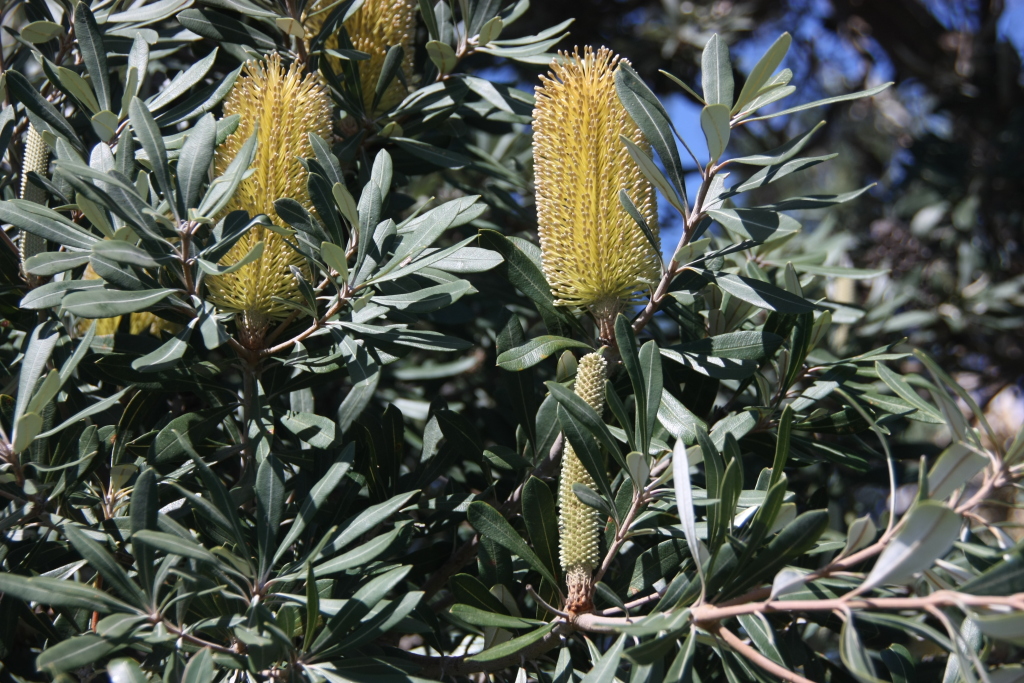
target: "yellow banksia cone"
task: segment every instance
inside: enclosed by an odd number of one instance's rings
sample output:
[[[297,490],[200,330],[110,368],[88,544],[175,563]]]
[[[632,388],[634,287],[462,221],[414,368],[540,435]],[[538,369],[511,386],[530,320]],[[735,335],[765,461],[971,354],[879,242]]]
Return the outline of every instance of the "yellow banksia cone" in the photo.
[[[592,606],[592,573],[600,562],[599,543],[601,523],[598,511],[580,501],[572,489],[573,484],[580,483],[594,490],[597,486],[567,440],[563,452],[559,494],[560,562],[566,574],[567,592],[566,610],[572,613],[588,612]],[[600,414],[603,410],[607,364],[604,357],[596,353],[591,353],[584,356],[579,362],[575,388],[575,392]]]
[[[595,52],[588,47],[581,58],[577,50],[572,56],[563,54],[551,64],[551,71],[536,90],[536,102],[533,117],[536,200],[543,270],[557,304],[589,311],[600,325],[602,336],[607,339],[618,311],[638,298],[660,275],[659,253],[621,205],[618,192],[624,188],[658,239],[656,193],[630,156],[620,136],[625,136],[646,150],[648,143],[617,97],[613,73],[621,60],[605,47]]]
[[[313,75],[303,76],[295,63],[286,69],[276,53],[263,62],[249,61],[224,103],[224,115],[240,114],[239,126],[216,151],[215,164],[217,175],[222,174],[254,131],[258,137],[251,175],[242,181],[225,211],[244,210],[251,216],[265,214],[277,225],[284,225],[275,210],[273,201],[283,198],[294,199],[312,213],[313,209],[306,186],[307,174],[299,160],[314,155],[308,136],[311,132],[328,139],[330,132],[331,106],[329,96]],[[259,225],[245,234],[220,261],[225,265],[237,263],[261,240],[265,250],[260,258],[232,273],[209,278],[210,300],[223,309],[236,311],[243,344],[257,348],[270,321],[286,318],[292,309],[274,298],[296,301],[300,299],[298,284],[289,268],[292,264],[305,270],[303,257],[290,247],[279,234]]]
[[[364,107],[368,115],[375,116],[387,111],[403,100],[408,93],[406,86],[396,77],[382,96],[376,108],[371,111],[376,87],[388,49],[399,44],[404,50],[402,70],[407,78],[412,76],[414,61],[414,43],[418,0],[366,0],[362,6],[343,24],[354,49],[369,54],[369,59],[356,62],[359,69]],[[312,36],[318,33],[330,11],[310,16],[305,25],[307,35]],[[335,0],[316,0],[308,11],[309,15],[331,3]],[[326,48],[337,49],[340,45],[336,35],[328,38],[325,44]],[[334,57],[328,57],[332,68],[336,73],[340,71],[342,61]]]

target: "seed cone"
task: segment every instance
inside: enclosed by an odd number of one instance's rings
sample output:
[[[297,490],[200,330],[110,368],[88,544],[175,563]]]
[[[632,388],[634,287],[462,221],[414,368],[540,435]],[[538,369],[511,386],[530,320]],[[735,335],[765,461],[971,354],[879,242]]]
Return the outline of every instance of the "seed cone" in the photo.
[[[275,53],[264,62],[250,61],[226,98],[224,115],[240,114],[239,126],[216,151],[215,164],[216,174],[221,175],[254,131],[257,141],[252,175],[243,180],[225,211],[244,210],[251,216],[265,214],[277,225],[283,224],[276,212],[273,201],[291,197],[313,213],[306,185],[307,174],[298,159],[315,155],[307,135],[313,132],[326,139],[330,134],[331,105],[328,95],[313,75],[303,77],[295,64],[286,70]],[[291,310],[273,297],[294,301],[300,298],[298,285],[289,268],[293,265],[304,269],[304,260],[281,236],[266,228],[258,226],[245,234],[220,261],[225,265],[235,263],[247,254],[258,241],[264,241],[264,251],[260,258],[232,273],[209,278],[210,300],[223,309],[237,311],[243,344],[257,348],[270,321],[286,317]]]
[[[613,76],[620,59],[605,47],[595,52],[587,46],[581,58],[577,50],[571,57],[563,53],[536,89],[536,104],[533,116],[536,199],[543,270],[557,304],[590,311],[600,323],[613,320],[622,307],[635,300],[659,275],[659,254],[620,203],[618,192],[624,188],[658,239],[655,191],[631,158],[620,135],[647,149],[647,142],[618,99]]]
[[[377,85],[388,49],[396,45],[402,45],[404,52],[402,66],[403,73],[408,77],[413,73],[415,48],[414,43],[418,5],[417,0],[367,0],[344,24],[353,48],[369,54],[370,59],[356,62],[360,75],[363,101],[366,112],[373,117],[387,111],[403,100],[409,91],[396,76],[382,96],[376,108],[371,111]],[[305,24],[307,35],[316,35],[331,11],[309,16]],[[308,11],[309,15],[331,3],[335,0],[315,0]],[[326,48],[337,49],[340,43],[336,34],[326,40]],[[332,69],[338,73],[341,68],[341,60],[335,57],[328,56]]]
[[[45,176],[48,166],[48,151],[42,136],[33,126],[29,125],[26,137],[22,169],[20,198],[39,204],[45,204],[47,194],[39,187],[29,182],[28,174],[33,171],[41,176]],[[46,250],[46,239],[22,230],[18,244],[22,265],[27,258]],[[28,280],[33,286],[39,282],[39,277],[29,275]]]
[[[580,483],[592,489],[596,488],[595,482],[570,445],[567,441],[564,447],[559,492],[560,562],[565,571],[568,591],[566,610],[572,613],[588,612],[592,606],[592,572],[599,562],[599,539],[601,522],[597,510],[581,502],[572,490],[573,484]],[[591,353],[580,359],[574,392],[599,413],[603,411],[607,362],[602,355]]]

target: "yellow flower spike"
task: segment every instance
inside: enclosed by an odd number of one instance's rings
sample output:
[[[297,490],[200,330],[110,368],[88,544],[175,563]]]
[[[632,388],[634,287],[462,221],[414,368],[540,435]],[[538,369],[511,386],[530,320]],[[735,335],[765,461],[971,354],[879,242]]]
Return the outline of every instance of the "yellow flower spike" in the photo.
[[[581,613],[589,611],[592,606],[592,572],[600,563],[599,546],[601,523],[598,511],[580,501],[572,489],[573,484],[580,483],[592,489],[596,488],[595,482],[575,453],[571,445],[566,441],[563,452],[561,476],[559,486],[559,536],[561,565],[566,573],[567,593],[566,609],[571,613]],[[597,353],[591,353],[584,356],[579,363],[574,392],[599,413],[603,411],[607,365],[605,358]]]
[[[283,198],[295,199],[312,213],[313,209],[306,187],[307,173],[298,159],[315,155],[307,135],[313,132],[326,139],[330,136],[331,103],[328,94],[313,75],[302,76],[297,64],[285,69],[278,54],[273,54],[264,62],[249,61],[224,103],[224,115],[240,114],[239,128],[217,149],[214,166],[218,175],[222,174],[249,137],[256,131],[257,143],[251,176],[242,181],[225,211],[244,210],[251,216],[266,214],[276,225],[283,225],[275,210],[273,201]],[[260,258],[232,273],[209,278],[210,300],[220,307],[240,313],[238,321],[243,343],[252,348],[258,347],[270,322],[287,317],[291,309],[273,298],[297,301],[300,297],[297,283],[289,268],[291,264],[304,269],[304,260],[279,234],[259,225],[245,234],[220,261],[225,265],[235,263],[243,257],[261,240],[265,250]]]
[[[619,191],[624,188],[658,239],[656,193],[628,153],[620,135],[647,149],[647,142],[618,99],[613,76],[620,59],[605,47],[595,52],[587,46],[581,58],[577,50],[571,57],[564,53],[552,63],[550,72],[536,89],[536,103],[533,116],[536,199],[543,270],[557,304],[590,311],[599,324],[602,338],[611,339],[615,315],[660,277],[660,255],[619,202]]]
[[[375,110],[371,112],[376,87],[388,49],[396,45],[401,45],[404,51],[402,70],[407,77],[412,77],[414,62],[414,43],[418,0],[366,0],[362,6],[343,24],[354,49],[371,55],[368,60],[358,61],[364,107],[368,115],[375,116],[387,111],[403,100],[408,93],[407,89],[396,76],[383,95]],[[307,35],[316,35],[330,11],[309,17],[306,23]],[[335,0],[316,0],[308,10],[310,14],[332,3]],[[336,35],[328,38],[325,47],[336,50],[340,44]],[[337,73],[341,68],[341,59],[329,57],[332,69]]]

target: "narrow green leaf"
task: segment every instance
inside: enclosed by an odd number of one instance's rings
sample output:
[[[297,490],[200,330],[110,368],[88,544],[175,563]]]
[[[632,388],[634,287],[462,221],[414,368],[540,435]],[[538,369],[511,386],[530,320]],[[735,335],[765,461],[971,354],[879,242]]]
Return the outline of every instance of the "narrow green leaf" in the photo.
[[[106,656],[116,650],[118,646],[97,635],[88,634],[70,638],[59,642],[43,651],[36,659],[36,665],[39,670],[44,671],[53,676],[62,673],[75,670],[92,663]]]
[[[730,113],[734,115],[743,109],[747,103],[753,100],[768,81],[787,53],[792,41],[792,36],[788,32],[782,34],[769,48],[753,68],[743,86]]]
[[[166,201],[170,204],[176,220],[180,221],[184,213],[180,195],[174,191],[169,170],[164,142],[158,127],[145,103],[139,97],[134,97],[129,106],[129,113],[132,129],[147,155],[151,165],[159,187]]]
[[[935,561],[946,554],[956,539],[962,524],[962,518],[951,509],[935,501],[921,501],[912,508],[896,535],[879,556],[871,572],[862,585],[865,590],[887,583],[898,584],[910,579],[912,575],[930,567]]]
[[[286,493],[283,467],[276,456],[268,455],[260,464],[257,472],[255,488],[256,504],[257,537],[260,562],[260,573],[263,577],[270,571],[273,554],[277,548],[276,541],[282,518]]]
[[[546,484],[535,476],[530,476],[524,485],[522,503],[522,515],[532,544],[539,558],[553,575],[557,576],[560,570],[558,555],[558,540],[557,511],[552,493]]]
[[[728,47],[718,34],[714,34],[705,45],[701,60],[702,85],[705,103],[709,105],[714,104],[720,104],[730,108],[733,104],[734,88],[734,81]]]
[[[98,612],[105,614],[112,611],[131,612],[132,608],[114,597],[92,587],[69,579],[63,580],[41,577],[27,577],[0,571],[0,592],[28,602],[35,602],[56,607],[79,608]]]
[[[861,640],[854,624],[854,617],[851,612],[847,612],[840,634],[840,655],[843,663],[856,678],[863,683],[880,683],[873,662]]]
[[[65,310],[79,317],[86,318],[107,318],[143,310],[152,307],[174,292],[170,289],[153,289],[134,291],[128,291],[108,289],[93,290],[74,292],[65,296],[62,301],[62,305]]]
[[[99,241],[98,237],[87,232],[57,212],[30,201],[19,199],[10,199],[0,203],[0,221],[12,224],[20,229],[50,241],[73,248],[86,250]]]
[[[542,335],[528,341],[524,344],[500,353],[497,359],[497,366],[510,371],[520,371],[533,366],[555,353],[568,348],[577,348],[593,350],[588,344],[563,337],[551,335]]]
[[[487,662],[503,658],[512,655],[545,638],[554,629],[554,623],[543,626],[534,631],[510,640],[476,654],[468,656],[465,661],[472,662]]]
[[[625,642],[627,636],[623,633],[617,639],[609,650],[595,664],[589,673],[582,679],[581,683],[611,683],[616,680],[616,672],[624,650]]]
[[[8,69],[4,74],[6,86],[9,95],[14,99],[21,102],[26,108],[45,122],[53,134],[64,139],[76,150],[80,152],[86,151],[84,145],[69,123],[53,105],[37,91],[28,79],[16,70]]]
[[[147,606],[147,600],[144,594],[134,582],[130,580],[127,574],[110,553],[105,550],[99,543],[90,538],[77,527],[67,522],[63,527],[63,532],[73,547],[84,559],[88,560],[90,566],[102,575],[105,581],[123,598],[135,606],[144,610]]]
[[[637,437],[645,452],[651,436],[648,425],[652,424],[648,419],[648,412],[656,412],[656,407],[647,403],[647,388],[639,354],[639,349],[629,321],[624,315],[620,314],[616,317],[614,329],[619,352],[624,366],[630,379],[634,393],[636,416],[634,428]]]
[[[112,110],[112,103],[109,82],[110,72],[107,67],[106,50],[96,20],[88,6],[84,2],[78,2],[75,6],[74,17],[75,36],[99,103],[101,110]]]
[[[888,670],[892,679],[892,683],[917,683],[917,677],[913,658],[907,648],[899,644],[892,644],[888,648],[881,650],[880,657]]]
[[[624,469],[626,466],[618,445],[605,423],[589,404],[569,389],[555,382],[550,381],[545,384],[555,399],[573,419],[587,429]]]
[[[866,90],[833,97],[827,98],[758,117],[747,119],[746,122],[765,120],[781,116],[786,116],[797,112],[830,104],[873,96],[885,90],[893,84],[892,81],[879,86]]]
[[[272,561],[271,566],[277,563],[286,551],[290,548],[321,509],[330,495],[342,482],[345,475],[351,467],[355,451],[355,444],[350,442],[345,448],[325,474],[313,487],[305,498],[286,535],[282,541]]]
[[[477,531],[519,556],[526,562],[554,587],[558,589],[559,583],[548,568],[498,511],[486,503],[478,500],[469,505],[468,512],[468,518],[470,522]]]
[[[217,125],[213,114],[205,114],[188,133],[179,155],[176,174],[183,204],[186,210],[197,205],[202,184],[206,181],[216,146]]]
[[[712,274],[708,273],[722,290],[738,298],[761,308],[782,313],[805,313],[813,310],[813,304],[774,285],[756,279],[725,273]]]
[[[613,501],[614,497],[607,479],[599,447],[590,434],[586,433],[576,421],[572,419],[563,405],[558,405],[557,412],[559,422],[566,439],[572,446],[574,452],[608,501]],[[619,519],[614,510],[610,510],[611,516]]]
[[[730,162],[740,163],[757,166],[770,166],[781,165],[793,158],[806,146],[810,139],[826,123],[822,120],[810,130],[802,135],[792,139],[776,149],[763,153],[730,159]]]
[[[133,541],[146,545],[169,554],[178,555],[182,557],[212,564],[220,564],[218,558],[208,550],[194,541],[189,541],[175,535],[155,530],[141,530],[134,533],[132,537]]]
[[[685,215],[688,204],[685,188],[684,174],[671,124],[671,119],[656,96],[629,65],[620,64],[614,75],[617,94],[624,107],[662,161],[671,182],[665,197]]]
[[[185,668],[181,679],[181,683],[212,683],[214,675],[212,650],[207,646],[191,656]]]
[[[728,107],[724,104],[710,104],[702,109],[700,117],[701,126],[707,142],[711,163],[717,163],[727,147],[730,136],[730,124]]]
[[[544,622],[534,619],[528,619],[489,612],[469,605],[461,604],[455,604],[450,609],[451,614],[468,623],[479,626],[516,629],[534,628],[539,625],[543,626]]]

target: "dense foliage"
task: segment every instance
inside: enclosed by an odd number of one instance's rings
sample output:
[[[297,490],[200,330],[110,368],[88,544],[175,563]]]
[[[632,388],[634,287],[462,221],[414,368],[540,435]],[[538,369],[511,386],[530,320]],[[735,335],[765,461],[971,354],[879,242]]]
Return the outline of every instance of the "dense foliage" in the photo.
[[[822,209],[865,201],[867,187],[835,195],[809,192],[793,179],[836,155],[806,155],[819,128],[811,124],[774,149],[735,149],[749,127],[889,92],[885,84],[816,101],[800,98],[784,63],[793,39],[783,32],[738,82],[724,37],[701,41],[700,81],[665,75],[700,108],[701,139],[683,139],[638,71],[596,47],[556,57],[570,23],[515,33],[531,16],[530,2],[177,0],[126,3],[13,0],[4,5],[3,75],[0,327],[0,674],[7,680],[280,680],[753,681],[1024,680],[1024,544],[1008,514],[1024,467],[1024,433],[1003,434],[939,362],[901,339],[863,350],[848,341],[900,330],[886,296],[853,302],[837,283],[907,282],[880,264],[854,268],[851,235],[817,220]],[[494,62],[542,77],[537,94],[487,79]],[[843,479],[873,482],[877,498],[847,496]],[[685,175],[697,172],[700,189],[688,193]]]

